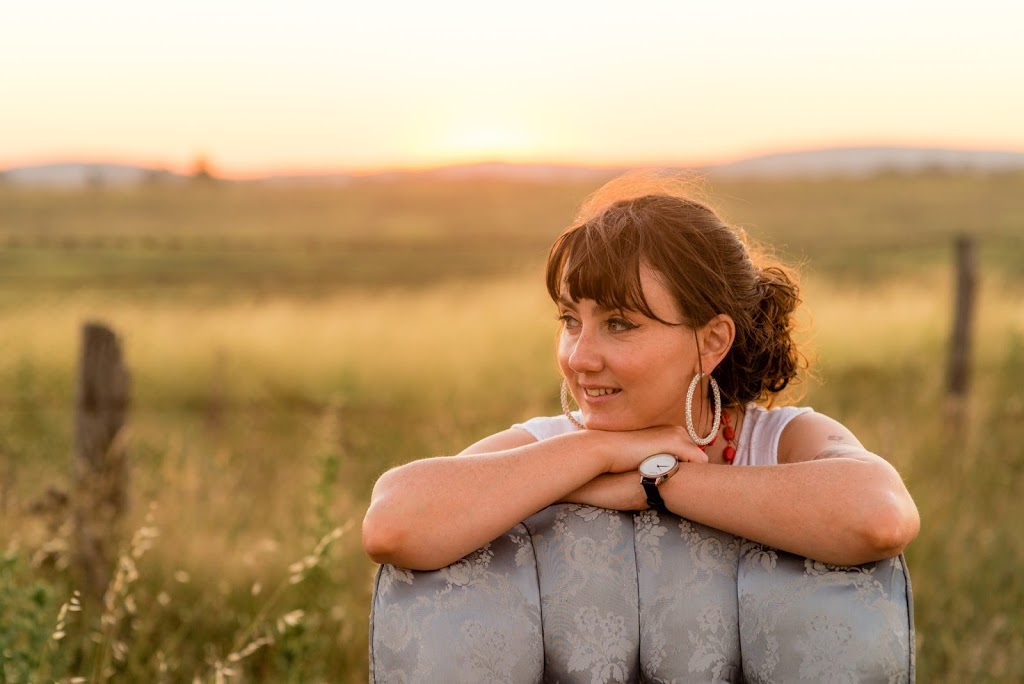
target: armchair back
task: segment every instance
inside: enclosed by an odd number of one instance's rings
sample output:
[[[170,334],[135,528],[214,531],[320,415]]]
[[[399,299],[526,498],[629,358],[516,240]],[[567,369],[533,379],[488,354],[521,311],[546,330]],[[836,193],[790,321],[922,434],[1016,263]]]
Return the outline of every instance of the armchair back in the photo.
[[[538,512],[480,550],[439,571],[421,572],[385,565],[378,571],[371,613],[370,682],[670,682],[871,681],[906,682],[914,680],[914,629],[910,578],[902,556],[855,567],[831,566],[789,554],[668,514],[649,511],[630,513],[561,503]]]

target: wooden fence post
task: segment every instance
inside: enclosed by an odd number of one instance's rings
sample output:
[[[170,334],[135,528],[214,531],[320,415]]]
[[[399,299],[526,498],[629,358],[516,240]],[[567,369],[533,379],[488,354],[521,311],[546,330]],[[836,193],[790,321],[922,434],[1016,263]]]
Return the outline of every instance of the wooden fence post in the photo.
[[[127,473],[123,428],[129,404],[130,377],[123,361],[119,342],[115,334],[103,324],[88,321],[83,327],[75,403],[73,455],[73,482],[71,494],[73,505],[73,561],[85,595],[98,599],[102,598],[110,579],[119,539],[119,522],[127,501]]]
[[[955,241],[955,262],[956,268],[955,295],[952,330],[947,377],[947,393],[951,415],[957,425],[961,423],[969,389],[973,315],[976,284],[976,271],[973,238],[962,234]]]

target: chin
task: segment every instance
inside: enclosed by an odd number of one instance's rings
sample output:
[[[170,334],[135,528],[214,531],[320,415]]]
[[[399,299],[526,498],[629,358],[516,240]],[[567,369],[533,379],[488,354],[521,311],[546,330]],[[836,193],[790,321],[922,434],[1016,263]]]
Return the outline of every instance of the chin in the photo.
[[[619,416],[595,414],[588,415],[584,413],[582,422],[587,429],[622,432],[639,430],[654,427],[674,425],[684,425],[682,417],[677,423],[666,417],[658,418],[644,418],[636,416],[620,415]]]
[[[622,418],[617,418],[606,416],[584,416],[583,423],[588,429],[607,431],[628,431],[640,429],[646,427],[638,422]]]

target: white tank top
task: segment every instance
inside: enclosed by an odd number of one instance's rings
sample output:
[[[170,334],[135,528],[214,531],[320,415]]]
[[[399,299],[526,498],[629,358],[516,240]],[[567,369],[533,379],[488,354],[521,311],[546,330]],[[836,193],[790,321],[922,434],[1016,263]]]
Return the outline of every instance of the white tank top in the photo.
[[[769,410],[754,404],[748,404],[744,418],[742,429],[736,444],[737,452],[733,465],[774,465],[778,463],[778,447],[781,434],[788,423],[796,416],[813,411],[811,407],[777,407]],[[563,415],[547,417],[536,417],[510,427],[526,431],[539,441],[558,435],[576,431],[578,429]],[[573,415],[579,420],[579,413]]]

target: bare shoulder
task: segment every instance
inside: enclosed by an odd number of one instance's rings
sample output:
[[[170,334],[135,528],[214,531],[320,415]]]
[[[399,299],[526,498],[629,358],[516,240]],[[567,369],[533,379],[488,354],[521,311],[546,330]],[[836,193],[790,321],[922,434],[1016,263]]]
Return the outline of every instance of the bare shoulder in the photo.
[[[507,450],[534,443],[538,440],[526,430],[515,428],[510,428],[484,438],[471,445],[462,451],[459,455],[468,455]]]
[[[808,412],[798,416],[787,424],[780,436],[778,454],[778,463],[793,463],[837,457],[867,458],[874,459],[879,458],[868,452],[854,434],[840,422],[822,413]]]

